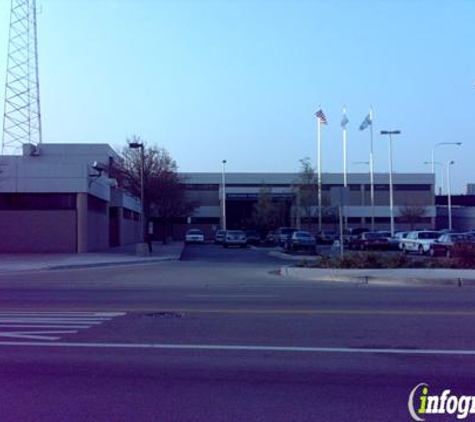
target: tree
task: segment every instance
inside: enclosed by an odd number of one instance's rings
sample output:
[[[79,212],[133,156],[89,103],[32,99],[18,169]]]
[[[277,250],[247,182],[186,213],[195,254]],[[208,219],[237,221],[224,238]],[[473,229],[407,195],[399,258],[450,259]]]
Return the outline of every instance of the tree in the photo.
[[[304,217],[307,225],[307,230],[311,232],[312,224],[311,220],[315,217],[318,210],[317,176],[315,170],[311,167],[310,158],[306,157],[298,161],[300,162],[300,168],[299,175],[295,183],[294,190],[297,198],[297,202],[298,212],[302,211],[301,215]]]
[[[155,146],[149,146],[137,136],[134,135],[131,139],[127,139],[127,143],[134,142],[143,144],[144,152],[144,217],[147,222],[150,217],[157,217],[162,221],[163,237],[164,244],[166,240],[166,226],[173,223],[173,219],[190,215],[197,205],[185,199],[183,182],[177,172],[178,166],[166,149]],[[122,151],[122,157],[114,168],[112,177],[117,179],[120,187],[124,188],[135,196],[140,197],[141,189],[141,179],[140,175],[141,163],[141,152],[139,148],[133,149],[125,145]]]
[[[282,213],[280,204],[272,201],[271,189],[266,186],[262,186],[259,191],[258,200],[256,204],[254,204],[253,215],[253,221],[259,230],[263,231],[267,231],[280,225],[281,225]]]
[[[402,222],[406,223],[410,225],[410,231],[414,230],[414,225],[422,222],[423,217],[425,217],[427,212],[426,207],[418,205],[410,206],[406,204],[399,209],[399,216]]]

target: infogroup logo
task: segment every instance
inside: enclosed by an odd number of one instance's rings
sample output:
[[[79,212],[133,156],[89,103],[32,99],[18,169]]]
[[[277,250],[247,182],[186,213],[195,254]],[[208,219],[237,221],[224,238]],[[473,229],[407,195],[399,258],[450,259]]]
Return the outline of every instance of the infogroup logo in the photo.
[[[425,383],[420,383],[410,392],[408,403],[408,409],[412,419],[419,422],[427,420],[423,417],[427,415],[442,415],[440,414],[454,415],[459,420],[463,420],[467,418],[469,414],[475,414],[475,396],[456,396],[451,394],[451,390],[446,389],[439,395],[429,395],[429,385]]]

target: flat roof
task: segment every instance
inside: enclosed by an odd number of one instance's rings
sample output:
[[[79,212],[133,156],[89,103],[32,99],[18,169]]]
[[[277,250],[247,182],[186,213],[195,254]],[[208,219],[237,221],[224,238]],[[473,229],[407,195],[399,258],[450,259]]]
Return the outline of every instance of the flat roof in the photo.
[[[269,173],[225,172],[226,184],[279,184],[288,185],[295,184],[299,178],[300,173]],[[222,181],[222,172],[180,172],[179,174],[182,178],[183,183],[194,184],[220,184]],[[430,173],[393,173],[393,184],[434,184],[435,180],[434,174]],[[370,179],[369,173],[348,173],[348,184],[370,184]],[[322,173],[322,184],[343,184],[343,173]],[[374,180],[375,184],[389,184],[389,173],[374,173]]]

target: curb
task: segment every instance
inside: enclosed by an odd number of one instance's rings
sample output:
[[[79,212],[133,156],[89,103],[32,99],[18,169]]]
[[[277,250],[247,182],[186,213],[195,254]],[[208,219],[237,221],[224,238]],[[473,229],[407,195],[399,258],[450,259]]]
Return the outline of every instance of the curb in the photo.
[[[293,273],[293,266],[283,266],[280,271],[283,276],[298,278],[302,280],[324,282],[334,282],[349,283],[365,285],[382,285],[405,286],[431,286],[438,287],[452,286],[456,287],[475,286],[475,279],[471,278],[455,277],[433,278],[415,277],[398,278],[392,277],[384,277],[369,275],[363,275],[359,276],[355,275],[330,274],[320,276],[316,275],[312,277],[303,277]]]
[[[307,260],[311,260],[315,259],[318,255],[290,255],[284,252],[278,251],[270,251],[267,255],[274,257],[284,260],[301,261],[307,259]]]
[[[41,269],[46,270],[58,270],[80,268],[105,267],[110,266],[133,265],[145,264],[161,262],[172,261],[176,261],[181,259],[181,253],[179,257],[170,257],[154,258],[138,260],[121,261],[111,262],[102,262],[92,263],[76,264],[54,265],[41,268]]]

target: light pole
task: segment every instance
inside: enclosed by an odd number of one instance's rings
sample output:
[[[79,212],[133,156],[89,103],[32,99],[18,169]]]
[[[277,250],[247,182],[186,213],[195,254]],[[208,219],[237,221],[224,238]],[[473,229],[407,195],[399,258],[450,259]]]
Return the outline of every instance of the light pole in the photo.
[[[441,166],[440,177],[441,175],[441,190],[439,193],[439,194],[443,194],[444,190],[444,178],[445,180],[444,173],[444,167],[443,163],[439,162],[434,162],[434,166]],[[432,165],[432,162],[430,161],[424,161],[423,164],[426,165]],[[436,188],[435,184],[434,187],[434,194],[437,195]]]
[[[144,196],[144,146],[143,142],[139,142],[136,140],[129,142],[129,148],[134,149],[140,149],[140,180],[141,202],[141,222],[142,222],[141,226],[143,241],[145,243],[147,238],[146,225],[145,211]]]
[[[450,167],[456,162],[452,161],[447,161],[446,165],[447,167],[447,182],[448,212],[448,229],[452,231],[452,218],[451,197],[451,178]]]
[[[380,131],[381,135],[388,135],[389,143],[389,176],[390,210],[390,226],[391,236],[394,237],[394,203],[393,192],[392,169],[392,135],[399,135],[401,132],[398,130],[387,131],[387,130]]]
[[[226,230],[226,191],[225,172],[225,166],[227,162],[226,160],[222,160],[222,230]]]
[[[463,144],[460,142],[441,142],[434,144],[434,145],[432,149],[431,158],[432,167],[431,165],[431,171],[435,176],[435,151],[438,146],[447,145],[455,145],[460,146]],[[434,188],[435,192],[436,190],[436,185]]]

